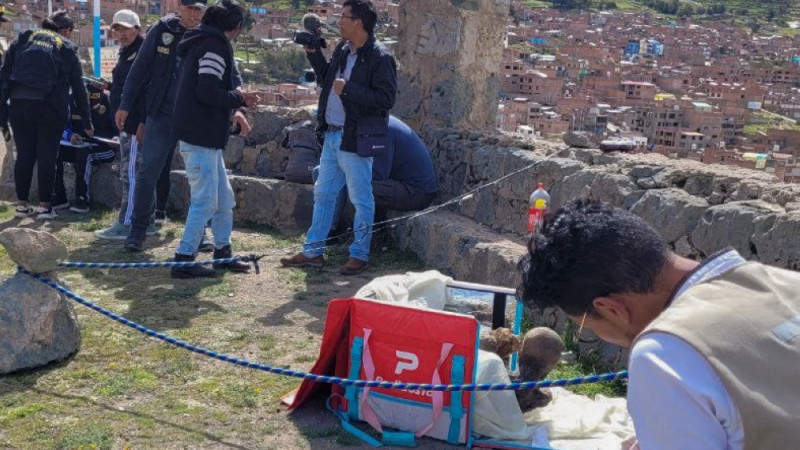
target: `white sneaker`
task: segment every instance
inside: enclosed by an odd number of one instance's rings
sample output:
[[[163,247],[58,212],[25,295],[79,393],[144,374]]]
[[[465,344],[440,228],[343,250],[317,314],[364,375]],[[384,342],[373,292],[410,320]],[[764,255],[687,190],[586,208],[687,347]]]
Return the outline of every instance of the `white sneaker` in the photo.
[[[52,206],[47,208],[39,207],[36,210],[36,220],[47,220],[54,219],[58,216]]]
[[[15,208],[14,218],[25,218],[33,214],[34,212],[33,208],[30,206],[17,205]]]

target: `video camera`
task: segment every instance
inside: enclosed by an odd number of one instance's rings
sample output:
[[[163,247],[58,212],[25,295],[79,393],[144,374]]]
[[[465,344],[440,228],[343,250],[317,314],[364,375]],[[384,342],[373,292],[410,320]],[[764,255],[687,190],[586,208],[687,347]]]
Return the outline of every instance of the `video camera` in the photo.
[[[315,48],[326,48],[326,43],[325,39],[318,34],[303,30],[298,30],[294,32],[293,41],[298,44]]]
[[[325,39],[322,36],[321,30],[324,25],[318,15],[311,13],[303,15],[302,19],[302,23],[304,30],[298,30],[294,32],[293,41],[298,44],[318,49],[327,47]]]

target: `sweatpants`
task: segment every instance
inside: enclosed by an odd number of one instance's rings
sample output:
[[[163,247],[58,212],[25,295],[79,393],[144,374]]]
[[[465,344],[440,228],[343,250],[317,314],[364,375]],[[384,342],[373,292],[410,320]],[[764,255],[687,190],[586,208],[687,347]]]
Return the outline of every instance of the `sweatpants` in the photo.
[[[89,187],[91,183],[91,178],[94,165],[113,162],[116,156],[116,151],[106,146],[93,145],[90,147],[83,147],[61,146],[57,160],[54,193],[56,199],[60,201],[66,201],[67,199],[63,176],[64,172],[63,163],[66,162],[73,164],[75,172],[75,199],[83,199],[87,202],[91,201]]]

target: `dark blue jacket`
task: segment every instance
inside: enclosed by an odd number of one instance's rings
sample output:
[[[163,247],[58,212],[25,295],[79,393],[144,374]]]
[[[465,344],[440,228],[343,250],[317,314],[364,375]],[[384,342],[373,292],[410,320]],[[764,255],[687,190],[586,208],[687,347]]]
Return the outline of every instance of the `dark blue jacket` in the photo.
[[[374,36],[370,36],[367,42],[357,50],[358,57],[340,98],[345,110],[345,122],[341,147],[343,151],[356,152],[356,129],[358,118],[368,116],[383,117],[388,121],[389,111],[394,105],[396,97],[396,62],[386,47],[376,40]],[[350,50],[343,40],[336,47],[329,63],[319,50],[306,54],[313,68],[317,78],[321,83],[321,90],[317,115],[319,131],[326,131],[325,115],[328,97],[334,81],[345,63]]]
[[[17,88],[21,88],[13,79],[17,52],[22,50],[19,45],[25,45],[31,38],[34,33],[53,35],[53,39],[60,42],[56,55],[59,65],[58,82],[49,93],[43,95],[43,100],[51,104],[59,114],[63,116],[65,122],[69,120],[70,110],[70,90],[71,88],[78,114],[82,117],[83,129],[88,130],[92,129],[92,123],[87,94],[84,83],[81,65],[77,53],[78,49],[76,45],[64,37],[52,31],[39,29],[26,31],[21,34],[11,43],[5,56],[3,65],[0,71],[0,127],[7,127],[8,113],[7,101]]]
[[[214,149],[224,149],[228,139],[232,112],[243,104],[243,96],[236,89],[240,83],[234,60],[234,53],[230,42],[220,29],[206,25],[201,25],[197,28],[187,31],[178,48],[178,55],[181,59],[177,94],[173,111],[173,134],[180,140],[191,144]]]
[[[392,179],[411,187],[418,192],[429,194],[438,193],[438,185],[433,162],[427,147],[415,131],[395,116],[389,116],[388,142],[386,151],[382,154],[373,158],[373,168],[372,173],[373,181]]]
[[[112,72],[112,83],[110,89],[111,116],[113,117],[120,107],[123,90],[127,77],[134,63],[136,57],[144,41],[141,36],[138,36],[129,46],[120,49],[119,54],[118,61]],[[144,91],[135,100],[132,109],[130,110],[122,131],[131,134],[136,132],[140,122],[144,122]]]
[[[179,22],[180,18],[173,15],[169,15],[162,18],[147,34],[125,82],[119,109],[130,112],[134,110],[136,101],[144,88],[146,90],[145,105],[145,111],[147,115],[155,115],[160,111],[167,96],[173,77],[177,56],[177,47],[186,30]]]

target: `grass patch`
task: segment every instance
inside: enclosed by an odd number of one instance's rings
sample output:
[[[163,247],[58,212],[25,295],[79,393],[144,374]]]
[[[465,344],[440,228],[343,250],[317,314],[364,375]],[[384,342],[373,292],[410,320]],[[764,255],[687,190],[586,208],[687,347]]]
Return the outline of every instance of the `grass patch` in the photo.
[[[55,448],[67,450],[96,450],[111,449],[115,440],[114,435],[111,429],[105,425],[88,423],[72,428],[62,432],[56,443]]]

